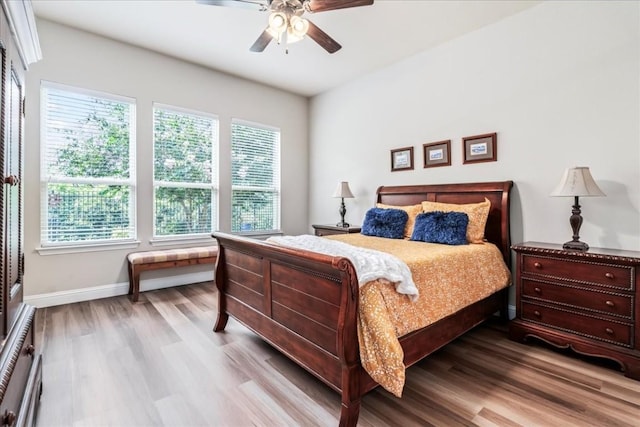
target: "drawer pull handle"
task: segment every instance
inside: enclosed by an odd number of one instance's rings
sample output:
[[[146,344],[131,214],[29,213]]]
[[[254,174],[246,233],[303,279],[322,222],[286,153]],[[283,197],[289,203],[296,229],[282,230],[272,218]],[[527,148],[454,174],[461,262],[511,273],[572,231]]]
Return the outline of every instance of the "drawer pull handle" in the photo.
[[[610,328],[606,328],[605,330],[607,334],[611,335],[615,332]]]
[[[605,277],[609,279],[614,279],[614,275],[613,273],[609,273],[609,272],[605,274]]]
[[[541,293],[541,289],[539,287],[535,287],[537,288],[534,288],[534,292],[538,293],[539,294]]]
[[[535,268],[540,269],[542,268],[542,264],[538,262],[535,262],[534,265]]]
[[[537,317],[541,317],[541,313],[540,312],[536,310],[535,312],[534,310],[534,315]]]
[[[5,410],[5,412],[2,416],[2,425],[5,426],[10,426],[14,425],[17,417],[14,411]]]
[[[608,300],[605,303],[606,305],[610,307],[614,307],[615,305],[616,304],[612,301]]]

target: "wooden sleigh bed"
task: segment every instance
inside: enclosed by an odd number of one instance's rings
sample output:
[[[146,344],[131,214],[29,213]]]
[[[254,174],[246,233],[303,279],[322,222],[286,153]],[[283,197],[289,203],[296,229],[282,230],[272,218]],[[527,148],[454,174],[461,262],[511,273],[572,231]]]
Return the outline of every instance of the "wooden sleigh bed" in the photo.
[[[230,315],[298,364],[341,394],[342,407],[340,418],[340,426],[356,426],[359,414],[361,397],[378,385],[361,366],[360,359],[357,326],[359,287],[354,267],[348,259],[274,245],[257,240],[215,232],[219,247],[214,280],[218,290],[218,315],[214,331],[223,331]],[[424,201],[462,204],[483,202],[485,198],[490,200],[491,206],[485,230],[485,238],[499,248],[507,266],[510,266],[509,201],[512,181],[432,185],[386,186],[378,188],[376,202],[395,206],[418,204]],[[507,287],[430,325],[399,338],[404,354],[404,365],[409,367],[471,329],[498,312],[507,319]]]

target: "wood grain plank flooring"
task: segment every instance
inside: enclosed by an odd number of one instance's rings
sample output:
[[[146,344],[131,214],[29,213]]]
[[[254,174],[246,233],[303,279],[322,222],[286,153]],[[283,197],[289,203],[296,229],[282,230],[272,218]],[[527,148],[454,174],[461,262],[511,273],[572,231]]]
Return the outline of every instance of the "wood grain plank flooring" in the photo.
[[[210,282],[142,293],[135,305],[125,296],[39,309],[36,321],[36,340],[43,354],[43,390],[37,423],[39,427],[62,426],[337,426],[339,417],[340,396],[314,377],[287,359],[244,327],[231,319],[224,333],[213,333],[217,304],[215,287]],[[475,329],[409,369],[403,397],[399,400],[379,387],[363,397],[359,426],[640,426],[640,382],[628,379],[613,366],[550,349],[542,345],[524,345],[507,340],[506,325],[490,322]]]

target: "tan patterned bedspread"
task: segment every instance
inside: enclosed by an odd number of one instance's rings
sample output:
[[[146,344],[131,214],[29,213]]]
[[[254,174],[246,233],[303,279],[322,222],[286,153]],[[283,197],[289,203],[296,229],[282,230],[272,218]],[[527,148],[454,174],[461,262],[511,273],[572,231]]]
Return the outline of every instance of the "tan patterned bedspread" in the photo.
[[[418,301],[410,302],[408,296],[397,293],[393,286],[383,280],[369,282],[360,289],[358,332],[361,364],[373,379],[396,396],[401,397],[405,379],[404,353],[397,338],[431,324],[509,285],[511,281],[511,276],[497,247],[488,243],[453,246],[405,240],[374,237],[357,234],[327,236],[333,239],[359,246],[391,253],[407,263],[420,294]]]

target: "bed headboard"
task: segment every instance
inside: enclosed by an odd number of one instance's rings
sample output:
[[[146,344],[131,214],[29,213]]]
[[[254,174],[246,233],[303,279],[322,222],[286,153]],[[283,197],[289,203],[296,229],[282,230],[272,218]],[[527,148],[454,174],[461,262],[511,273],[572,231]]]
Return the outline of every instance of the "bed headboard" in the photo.
[[[391,205],[409,205],[418,204],[424,201],[461,204],[482,202],[485,198],[489,199],[491,206],[485,230],[485,238],[496,245],[501,250],[507,266],[511,266],[510,260],[511,256],[510,243],[510,216],[509,212],[510,192],[513,185],[513,181],[466,183],[426,185],[382,186],[377,189],[376,202]]]

